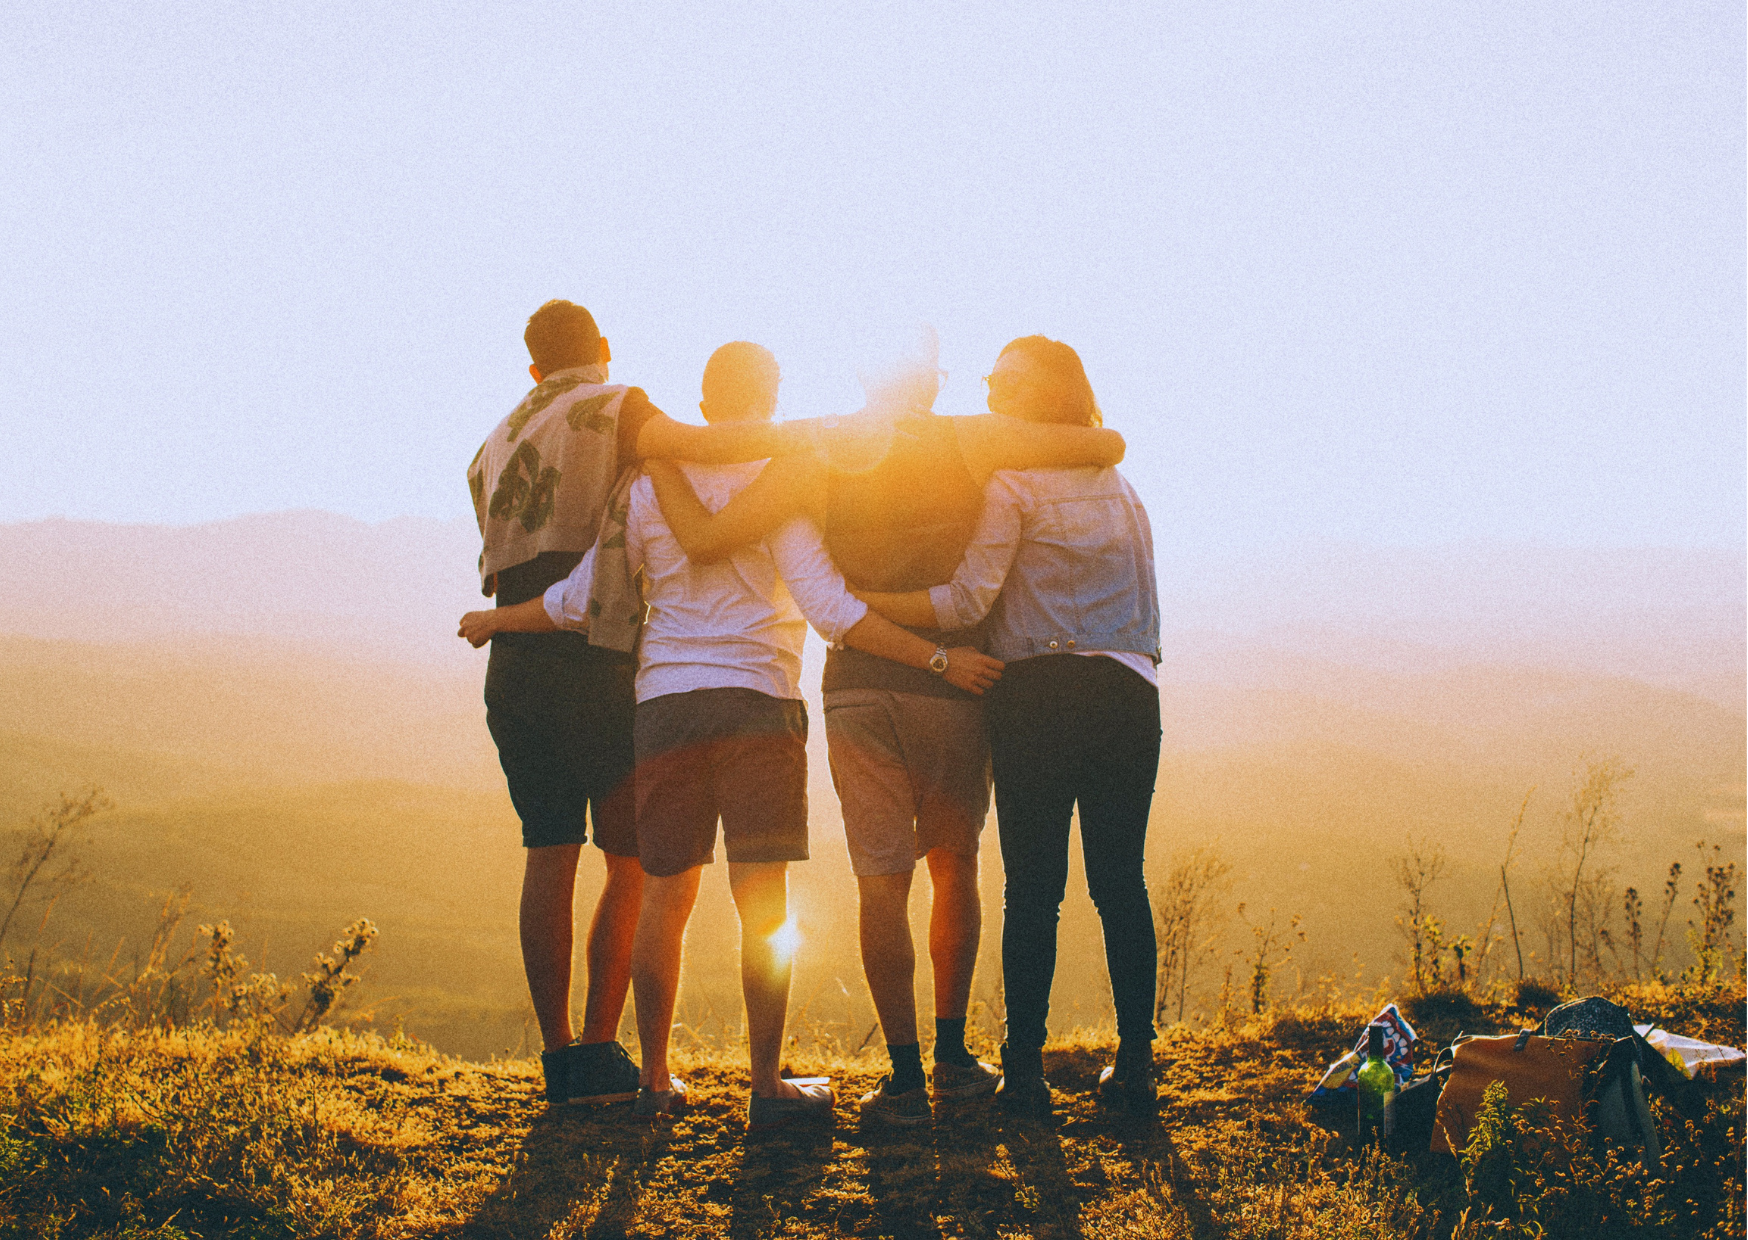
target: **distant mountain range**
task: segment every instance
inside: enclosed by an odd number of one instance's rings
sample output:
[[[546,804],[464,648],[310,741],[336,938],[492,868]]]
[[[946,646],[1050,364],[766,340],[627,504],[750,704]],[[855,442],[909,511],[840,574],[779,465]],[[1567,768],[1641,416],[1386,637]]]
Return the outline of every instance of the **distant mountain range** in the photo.
[[[1480,661],[1631,678],[1698,694],[1733,709],[1743,709],[1748,601],[1748,559],[1742,551],[1556,548],[1481,544],[1422,549],[1380,548],[1320,543],[1224,556],[1175,548],[1160,538],[1160,572],[1168,659],[1255,678],[1241,652],[1264,648],[1393,672],[1426,672]],[[0,578],[16,584],[0,604],[0,633],[94,641],[138,641],[193,634],[263,637],[310,644],[334,655],[465,666],[468,653],[453,633],[460,613],[484,605],[474,574],[479,541],[471,519],[399,518],[374,525],[323,511],[289,511],[184,527],[109,524],[58,519],[0,526]]]
[[[484,655],[453,636],[460,612],[480,606],[472,523],[403,519],[371,525],[325,512],[287,512],[182,528],[46,521],[0,527],[0,573],[14,587],[0,603],[0,830],[66,789],[102,784],[120,806],[90,844],[91,886],[58,906],[46,943],[143,942],[168,891],[191,882],[197,919],[230,918],[253,959],[294,967],[360,913],[378,919],[385,945],[367,994],[445,1048],[478,1055],[517,1043],[526,1022],[514,937],[517,828],[482,715]],[[1731,553],[1466,547],[1406,551],[1314,545],[1232,557],[1187,554],[1162,543],[1164,750],[1148,848],[1156,876],[1179,849],[1216,840],[1235,864],[1231,900],[1302,916],[1312,944],[1293,957],[1308,980],[1366,962],[1366,989],[1394,965],[1396,892],[1381,868],[1412,832],[1448,847],[1452,869],[1438,891],[1438,916],[1468,929],[1486,916],[1509,823],[1533,785],[1520,872],[1530,902],[1556,846],[1575,763],[1607,753],[1638,769],[1623,802],[1624,837],[1606,858],[1620,882],[1658,891],[1667,866],[1703,838],[1740,852],[1743,835],[1743,556]],[[874,1019],[853,967],[853,895],[821,727],[809,742],[814,860],[794,875],[794,904],[815,948],[799,966],[795,992],[860,1038]],[[727,892],[711,888],[689,947],[687,1019],[736,1008]],[[1053,1016],[1064,1027],[1108,1013],[1101,971],[1060,970]],[[1098,957],[1098,927],[1076,864],[1062,920],[1065,960]],[[991,1001],[997,936],[987,931],[978,1001]],[[804,688],[817,713],[821,643],[809,641]],[[1000,907],[1000,868],[989,836],[985,907]]]

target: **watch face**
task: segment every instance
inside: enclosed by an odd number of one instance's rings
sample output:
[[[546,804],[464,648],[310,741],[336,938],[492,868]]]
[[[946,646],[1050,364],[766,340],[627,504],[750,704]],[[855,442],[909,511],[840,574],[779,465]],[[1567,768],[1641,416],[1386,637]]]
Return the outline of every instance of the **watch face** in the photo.
[[[937,650],[929,662],[930,669],[937,674],[944,674],[948,667],[948,657],[944,651]]]

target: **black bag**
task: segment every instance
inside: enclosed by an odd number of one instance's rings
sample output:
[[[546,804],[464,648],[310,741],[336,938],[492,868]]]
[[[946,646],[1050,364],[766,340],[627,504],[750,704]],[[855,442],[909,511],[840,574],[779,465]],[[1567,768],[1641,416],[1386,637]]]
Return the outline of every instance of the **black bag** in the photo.
[[[1640,1087],[1660,1094],[1691,1116],[1698,1106],[1703,1109],[1703,1099],[1697,1099],[1692,1083],[1637,1033],[1628,1009],[1598,996],[1587,996],[1561,1005],[1548,1013],[1539,1030],[1544,1036],[1574,1036],[1631,1041],[1634,1049],[1633,1062]],[[1625,1073],[1625,1063],[1618,1063],[1609,1067],[1610,1073]],[[1648,1119],[1648,1110],[1638,1106],[1638,1111]]]
[[[1434,1127],[1439,1097],[1450,1071],[1450,1052],[1448,1048],[1442,1051],[1431,1073],[1412,1078],[1395,1093],[1386,1105],[1389,1116],[1386,1126],[1392,1131],[1388,1144],[1391,1149],[1400,1152],[1425,1152],[1429,1147]]]
[[[1636,1036],[1630,1014],[1624,1007],[1598,996],[1588,996],[1559,1005],[1546,1015],[1538,1032],[1543,1036],[1552,1037],[1567,1035],[1589,1038],[1599,1038],[1611,1041]]]

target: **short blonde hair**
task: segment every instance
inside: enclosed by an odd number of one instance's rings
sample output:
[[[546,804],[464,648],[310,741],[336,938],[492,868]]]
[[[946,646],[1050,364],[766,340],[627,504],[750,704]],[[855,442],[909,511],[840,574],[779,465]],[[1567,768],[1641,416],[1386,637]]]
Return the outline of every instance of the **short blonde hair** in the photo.
[[[756,409],[762,414],[774,407],[781,376],[778,364],[773,354],[766,347],[747,341],[733,341],[716,349],[707,362],[702,379],[703,404],[717,416],[732,418]]]

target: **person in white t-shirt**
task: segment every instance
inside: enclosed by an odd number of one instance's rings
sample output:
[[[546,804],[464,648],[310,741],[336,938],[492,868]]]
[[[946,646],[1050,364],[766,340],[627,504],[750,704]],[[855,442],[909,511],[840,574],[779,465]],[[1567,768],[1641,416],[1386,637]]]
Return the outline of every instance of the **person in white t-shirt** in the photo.
[[[642,569],[648,613],[639,651],[634,728],[637,844],[646,878],[631,967],[643,1061],[636,1114],[672,1114],[686,1105],[685,1085],[668,1073],[667,1050],[679,980],[684,930],[696,898],[702,865],[712,862],[719,818],[742,932],[742,981],[747,1013],[751,1078],[749,1121],[754,1128],[777,1127],[804,1116],[829,1114],[836,1099],[828,1083],[797,1085],[778,1076],[791,970],[785,867],[807,858],[806,717],[799,684],[803,638],[809,621],[827,639],[920,668],[932,668],[956,686],[979,694],[999,676],[1001,663],[969,647],[945,651],[887,621],[850,595],[811,519],[796,518],[716,564],[690,561],[669,528],[647,476],[630,489],[625,544],[631,569]],[[705,370],[703,412],[709,423],[770,419],[775,408],[780,371],[767,349],[736,341],[716,351]],[[568,578],[547,590],[536,626],[585,629],[593,559],[585,559]],[[759,474],[759,466],[687,466],[686,477],[706,506],[719,509]]]

